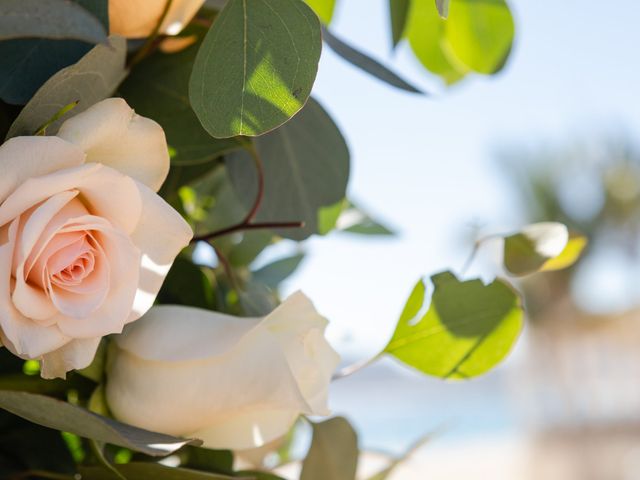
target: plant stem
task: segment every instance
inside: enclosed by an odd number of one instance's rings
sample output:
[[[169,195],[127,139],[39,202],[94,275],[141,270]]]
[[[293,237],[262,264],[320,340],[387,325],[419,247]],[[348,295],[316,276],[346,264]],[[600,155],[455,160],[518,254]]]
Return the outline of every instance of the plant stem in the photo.
[[[173,0],[167,0],[158,22],[157,23],[150,35],[142,46],[131,59],[129,63],[129,69],[136,65],[148,55],[153,48],[156,40],[160,33],[160,29],[169,12]]]
[[[224,254],[215,246],[213,246],[214,250],[219,262],[223,268],[231,284],[232,288],[236,290],[236,291],[240,291],[239,284],[236,278],[232,268],[228,260]]]
[[[365,368],[374,363],[381,358],[384,353],[385,352],[381,352],[376,355],[368,359],[357,362],[351,365],[347,366],[343,368],[337,372],[332,376],[332,381],[340,380],[349,376]]]
[[[252,158],[257,174],[257,191],[256,196],[251,208],[247,213],[242,221],[226,228],[193,237],[191,243],[202,241],[210,241],[218,237],[239,231],[263,229],[286,228],[300,228],[304,227],[304,222],[299,221],[279,222],[262,222],[252,223],[259,209],[264,197],[264,184],[265,182],[263,165],[260,156],[251,142],[247,142],[243,145]]]

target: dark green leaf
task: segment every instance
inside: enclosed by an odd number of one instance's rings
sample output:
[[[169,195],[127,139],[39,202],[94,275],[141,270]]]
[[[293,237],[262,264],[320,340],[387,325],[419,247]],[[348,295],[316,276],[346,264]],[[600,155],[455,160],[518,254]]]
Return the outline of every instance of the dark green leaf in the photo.
[[[459,281],[450,271],[432,276],[432,281],[435,287],[430,307],[422,317],[416,318],[423,308],[425,300],[425,285],[421,280],[414,289],[402,313],[395,331],[385,351],[408,365],[432,376],[457,379],[473,377],[489,371],[506,356],[517,339],[523,325],[523,311],[520,298],[510,285],[499,279],[485,286],[480,280]]]
[[[0,391],[0,407],[14,414],[40,425],[54,429],[73,433],[79,436],[129,448],[150,455],[160,456],[169,454],[187,444],[197,442],[196,440],[183,439],[141,429],[95,414],[75,405],[49,397],[22,392],[6,391]]]
[[[299,254],[279,259],[253,272],[253,280],[275,289],[277,288],[279,284],[295,272],[304,258],[304,254]]]
[[[233,470],[234,457],[232,452],[227,450],[213,450],[199,447],[187,446],[179,452],[187,457],[182,466],[192,469],[219,473],[230,474]]]
[[[338,224],[338,228],[342,231],[355,234],[366,235],[375,235],[390,236],[395,235],[394,231],[374,219],[359,207],[348,201],[347,208],[343,211]]]
[[[21,135],[32,135],[41,126],[47,122],[64,107],[74,102],[79,104],[68,113],[74,115],[83,111],[99,101],[111,95],[126,75],[125,63],[126,51],[126,42],[121,37],[110,37],[109,44],[101,44],[96,46],[77,63],[58,72],[43,85],[25,107],[14,122],[6,138]],[[52,123],[48,128],[48,133],[54,135],[65,117]]]
[[[316,101],[310,99],[303,111],[292,120],[280,128],[255,140],[255,145],[264,165],[265,183],[264,197],[255,221],[305,221],[304,228],[284,229],[275,232],[284,237],[299,240],[318,232],[318,212],[321,207],[332,205],[344,198],[349,174],[349,155],[348,148],[339,130],[325,111]],[[227,169],[236,192],[247,208],[254,202],[257,185],[257,176],[251,159],[246,152],[237,152],[226,158]]]
[[[310,93],[317,71],[321,48],[321,37],[319,20],[308,6],[299,0],[229,0],[207,34],[197,54],[189,86],[189,95],[193,109],[204,127],[213,137],[222,138],[244,135],[252,136],[264,134],[286,122],[302,108]]]
[[[78,4],[63,0],[3,0],[0,4],[0,40],[23,38],[73,39],[93,43],[98,43],[106,40],[106,31],[101,21]]]
[[[139,114],[154,119],[163,127],[172,152],[171,159],[172,165],[195,165],[207,162],[224,153],[241,147],[237,139],[214,139],[203,128],[191,107],[189,100],[189,80],[198,49],[207,30],[202,27],[190,27],[185,35],[196,35],[199,41],[176,53],[164,53],[159,51],[138,64],[120,88],[120,93]]]
[[[127,480],[230,480],[250,480],[250,478],[244,477],[240,478],[188,469],[183,468],[169,467],[160,464],[148,462],[132,462],[127,464],[117,465],[113,467],[124,476]],[[83,479],[92,480],[114,480],[113,473],[103,467],[91,466],[82,466],[78,469]]]
[[[355,480],[358,459],[358,448],[357,435],[347,420],[341,417],[335,417],[323,422],[313,424],[313,434],[311,446],[303,465],[300,480]]]
[[[410,0],[389,0],[389,5],[392,39],[392,43],[394,47],[400,42],[403,37],[407,22],[409,10],[411,2]]]
[[[203,272],[201,268],[185,257],[179,255],[174,262],[164,282],[161,290],[158,296],[158,302],[164,304],[175,304],[186,305],[210,310],[213,306],[213,287],[210,280]]]
[[[7,103],[24,105],[32,96],[35,92],[45,81],[59,70],[76,62],[91,49],[92,45],[84,42],[68,40],[26,39],[24,40],[10,40],[0,42],[0,98]],[[108,28],[108,0],[74,0],[80,5],[100,19],[106,31]]]
[[[424,92],[410,84],[386,67],[377,61],[352,47],[332,34],[323,26],[323,37],[325,42],[330,48],[344,59],[366,72],[378,79],[394,87],[414,93],[419,93],[424,94]]]
[[[71,475],[75,472],[75,465],[72,457],[60,433],[28,422],[7,412],[0,411],[0,478],[9,479],[21,472],[32,470],[46,470]]]
[[[243,290],[239,293],[240,304],[244,315],[254,317],[265,316],[272,312],[277,306],[276,298],[272,290],[265,285],[255,282],[247,282],[244,286]]]

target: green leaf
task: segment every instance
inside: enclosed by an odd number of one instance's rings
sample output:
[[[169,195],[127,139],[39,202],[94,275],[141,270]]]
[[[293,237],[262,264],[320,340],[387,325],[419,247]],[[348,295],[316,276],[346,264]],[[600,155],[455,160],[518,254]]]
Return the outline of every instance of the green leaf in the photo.
[[[450,0],[435,0],[436,6],[437,9],[440,16],[445,19],[448,17]]]
[[[295,255],[279,259],[253,272],[253,280],[263,284],[271,288],[276,289],[279,284],[295,272],[304,258],[304,254],[300,253]]]
[[[327,29],[323,27],[323,37],[326,44],[337,54],[347,61],[378,79],[394,87],[414,93],[419,93],[424,94],[424,92],[409,83],[400,77],[395,73],[377,61],[352,47],[332,34]]]
[[[577,251],[574,247],[579,246],[575,242],[569,247],[569,232],[565,225],[555,222],[543,222],[529,225],[512,235],[505,237],[504,242],[504,266],[509,273],[516,276],[525,275],[543,270],[563,268],[567,258],[575,261],[579,255],[581,248]],[[551,268],[547,268],[547,263],[560,256],[567,247],[571,248],[565,258],[555,263],[551,263]],[[574,262],[570,261],[567,266]]]
[[[358,459],[358,447],[357,434],[346,419],[338,416],[322,422],[313,424],[313,435],[310,449],[303,463],[300,480],[355,480]]]
[[[157,463],[145,462],[130,462],[130,463],[119,465],[112,465],[116,470],[128,480],[228,480],[251,480],[247,477],[232,477],[183,468],[169,467]],[[100,480],[114,480],[113,473],[103,467],[95,466],[79,466],[79,472],[83,479]]]
[[[255,282],[248,282],[244,285],[244,289],[239,294],[240,303],[244,316],[257,317],[267,315],[273,311],[277,305],[276,298],[272,290],[265,285]]]
[[[72,40],[26,39],[0,41],[0,98],[6,103],[23,105],[30,99],[38,88],[55,73],[61,69],[76,62],[91,49],[92,45],[88,43]],[[75,3],[80,5],[100,19],[106,32],[108,29],[108,0],[75,0]]]
[[[101,21],[77,3],[61,0],[3,0],[0,4],[0,40],[23,38],[73,39],[93,43],[98,43],[106,40],[107,34]]]
[[[354,234],[367,235],[373,235],[390,236],[395,235],[394,231],[374,219],[359,207],[348,201],[347,207],[342,213],[338,223],[338,228],[342,231]]]
[[[485,286],[479,279],[460,282],[451,272],[444,272],[431,277],[435,288],[430,306],[426,313],[418,318],[425,301],[425,285],[421,280],[414,289],[402,313],[392,338],[384,351],[405,363],[427,374],[446,379],[470,378],[485,373],[496,365],[507,355],[520,333],[523,322],[523,311],[520,298],[510,285],[499,279]]]
[[[73,475],[75,471],[74,461],[60,433],[28,422],[7,412],[0,411],[0,477],[5,479],[22,478],[19,474],[29,470],[44,470]]]
[[[214,139],[203,128],[191,107],[189,100],[189,80],[197,52],[207,30],[203,27],[193,26],[183,33],[188,36],[196,35],[198,39],[194,44],[176,53],[165,53],[158,51],[137,65],[120,88],[120,93],[139,114],[154,119],[163,127],[172,152],[171,159],[172,165],[180,166],[201,164],[241,146],[237,139]]]
[[[415,0],[412,4],[407,31],[407,37],[416,56],[427,69],[439,76],[449,85],[461,80],[467,73],[494,74],[503,67],[510,52],[515,32],[514,21],[505,0],[451,0],[449,16],[446,20],[442,19],[430,0]]]
[[[445,23],[439,16],[430,0],[412,0],[406,32],[406,36],[415,55],[426,69],[439,76],[449,85],[456,83],[468,73],[468,69],[449,54],[445,49],[445,44],[443,40],[445,33]]]
[[[321,207],[332,205],[344,198],[349,174],[349,152],[345,141],[337,127],[329,116],[317,102],[311,98],[303,110],[291,121],[274,131],[255,140],[255,146],[264,166],[264,197],[255,221],[304,221],[306,225],[302,228],[276,230],[283,237],[300,240],[318,232],[318,212]],[[227,156],[226,163],[230,178],[237,194],[247,208],[255,201],[257,178],[254,165],[249,155],[243,151]]]
[[[227,474],[232,472],[234,459],[232,451],[226,450],[213,450],[199,447],[186,446],[179,453],[186,455],[186,461],[181,465],[187,468]]]
[[[319,18],[324,24],[329,24],[333,16],[335,8],[336,0],[306,0],[307,5],[308,5],[312,8]]]
[[[389,0],[390,19],[392,36],[392,44],[394,48],[400,42],[404,35],[411,3],[411,0]]]
[[[515,33],[513,17],[505,0],[451,0],[449,19],[446,21],[445,40],[456,59],[473,71],[484,74],[494,74],[503,67],[510,52]]]
[[[210,279],[204,274],[201,268],[188,259],[182,256],[178,256],[175,260],[165,280],[158,296],[158,302],[162,304],[175,304],[186,305],[206,309],[211,309],[214,304],[214,299],[213,286]]]
[[[347,199],[341,199],[340,201],[335,203],[335,204],[320,208],[318,212],[318,233],[321,235],[325,235],[335,229],[339,218],[348,204]]]
[[[588,239],[584,236],[574,232],[569,232],[569,239],[566,246],[560,254],[554,258],[547,260],[542,269],[544,271],[560,270],[568,267],[572,265],[577,261],[588,244]]]
[[[110,37],[109,44],[101,44],[96,46],[78,62],[58,72],[43,85],[20,113],[7,134],[7,138],[20,135],[31,135],[64,107],[74,102],[78,102],[77,106],[69,112],[74,115],[83,111],[99,101],[111,95],[126,75],[125,63],[126,53],[126,43],[124,39],[119,37]],[[49,134],[54,134],[65,119],[64,117],[52,123],[47,130]]]
[[[23,392],[5,391],[0,391],[0,407],[33,423],[58,430],[70,432],[79,436],[129,448],[149,455],[160,456],[166,455],[180,448],[185,445],[200,442],[196,440],[184,439],[145,430],[125,424],[116,421],[93,413],[80,407],[50,397]]]
[[[189,95],[193,109],[204,127],[213,137],[223,138],[241,135],[255,136],[263,134],[285,123],[303,107],[309,95],[316,76],[321,49],[321,37],[319,20],[308,6],[299,0],[229,0],[207,34],[197,54],[189,86]]]

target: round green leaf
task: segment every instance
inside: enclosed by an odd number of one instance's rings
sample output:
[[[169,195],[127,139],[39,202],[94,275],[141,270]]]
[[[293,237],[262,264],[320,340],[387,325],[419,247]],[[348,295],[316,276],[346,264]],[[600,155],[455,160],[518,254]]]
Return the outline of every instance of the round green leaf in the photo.
[[[523,311],[520,298],[508,284],[498,278],[486,286],[479,280],[460,281],[449,271],[431,277],[435,287],[431,304],[425,314],[419,317],[425,301],[425,287],[422,280],[416,285],[403,311],[393,336],[384,351],[410,366],[430,375],[446,379],[460,379],[473,377],[485,373],[499,363],[508,353],[518,337],[523,325]]]
[[[569,239],[569,233],[566,226],[557,222],[542,222],[525,226],[521,231],[504,238],[504,265],[507,271],[514,275],[524,275],[544,270],[547,262],[561,255],[567,246]],[[578,258],[576,254],[574,261]]]
[[[446,22],[446,41],[450,47],[453,54],[459,61],[475,72],[485,74],[492,74],[501,69],[509,55],[515,32],[515,28],[513,18],[509,8],[504,0],[451,0],[449,18]]]
[[[215,138],[225,138],[239,135],[254,136],[263,134],[283,124],[302,108],[309,95],[316,76],[322,45],[319,21],[314,12],[301,0],[229,0],[213,24],[197,54],[189,86],[189,95],[193,109],[207,132]]]
[[[347,420],[341,417],[335,417],[323,422],[313,424],[313,435],[310,449],[303,463],[300,480],[355,480],[358,459],[358,449],[357,434]]]

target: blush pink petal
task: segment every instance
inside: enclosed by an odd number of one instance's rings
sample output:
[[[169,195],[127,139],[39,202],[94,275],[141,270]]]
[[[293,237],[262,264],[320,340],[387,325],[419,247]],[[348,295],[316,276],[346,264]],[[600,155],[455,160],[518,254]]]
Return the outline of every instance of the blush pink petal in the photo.
[[[74,339],[59,349],[41,356],[41,376],[46,379],[59,378],[65,378],[67,372],[73,369],[80,369],[89,366],[93,359],[98,348],[101,338]]]
[[[0,273],[0,331],[2,343],[16,355],[29,358],[37,358],[44,354],[60,348],[71,340],[60,331],[57,326],[43,326],[25,317],[14,307],[10,297],[11,281],[11,273],[8,268]],[[9,265],[12,260],[20,218],[16,218],[9,226],[0,229],[0,265]]]
[[[178,212],[146,186],[138,182],[138,187],[142,201],[142,212],[139,223],[130,238],[143,254],[140,272],[140,281],[138,291],[135,299],[133,312],[129,318],[129,322],[137,319],[151,307],[168,271],[179,252],[188,245],[193,235],[192,229]]]
[[[56,314],[56,309],[42,289],[42,283],[36,286],[29,284],[26,280],[32,265],[25,266],[36,243],[52,219],[72,201],[77,194],[77,191],[66,191],[51,197],[32,211],[22,223],[14,253],[14,265],[13,270],[15,277],[15,284],[12,299],[16,308],[24,315],[39,322],[44,322],[45,325],[52,324],[46,321]]]
[[[85,153],[77,146],[56,137],[17,137],[9,140],[0,146],[0,203],[4,201],[13,191],[27,179],[44,175],[63,169],[82,165],[85,160]]]
[[[143,183],[155,191],[159,190],[169,171],[169,154],[163,129],[153,120],[137,115],[122,98],[109,98],[94,105],[63,123],[57,135],[62,138],[80,147],[87,154],[86,163],[100,163],[115,169]]]
[[[139,248],[125,234],[109,225],[107,221],[101,217],[88,216],[73,219],[69,226],[64,227],[60,232],[65,233],[83,230],[90,230],[104,251],[104,257],[109,264],[110,276],[107,295],[100,307],[85,318],[74,318],[70,316],[60,314],[56,316],[56,323],[63,333],[74,338],[88,338],[102,336],[113,333],[120,333],[130,314],[139,282],[141,255]]]

